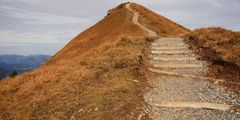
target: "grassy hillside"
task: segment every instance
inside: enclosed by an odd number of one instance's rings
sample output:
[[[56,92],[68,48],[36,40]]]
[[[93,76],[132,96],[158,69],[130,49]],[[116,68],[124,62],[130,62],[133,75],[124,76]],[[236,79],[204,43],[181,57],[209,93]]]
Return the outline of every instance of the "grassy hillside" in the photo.
[[[125,4],[122,4],[117,7],[110,10],[107,16],[95,25],[80,34],[70,42],[61,50],[49,60],[44,65],[32,72],[21,75],[14,78],[8,78],[3,81],[0,81],[0,112],[1,119],[31,119],[35,120],[58,119],[74,119],[74,118],[83,120],[102,119],[136,119],[144,104],[141,95],[146,84],[142,70],[141,60],[142,52],[145,46],[145,38],[147,37],[147,33],[134,24],[132,22],[133,13],[132,13],[125,8]],[[145,11],[141,14],[146,14],[151,11]],[[173,25],[174,29],[178,29],[178,27]],[[151,26],[147,22],[146,25]],[[178,32],[174,34],[177,36]]]
[[[190,43],[192,48],[198,51],[196,52],[201,55],[204,59],[209,61],[210,63],[211,61],[211,70],[210,68],[212,74],[210,75],[219,78],[224,78],[228,80],[236,81],[240,82],[240,33],[228,30],[221,28],[201,28],[203,29],[198,29],[191,32],[183,36],[188,43]]]

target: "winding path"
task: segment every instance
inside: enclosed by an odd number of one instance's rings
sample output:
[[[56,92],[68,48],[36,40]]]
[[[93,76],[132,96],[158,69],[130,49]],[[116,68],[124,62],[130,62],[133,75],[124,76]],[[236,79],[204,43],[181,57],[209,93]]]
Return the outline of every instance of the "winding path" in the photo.
[[[158,37],[157,33],[156,32],[149,29],[142,25],[138,22],[139,14],[139,13],[135,11],[132,9],[131,10],[130,4],[130,3],[126,5],[126,8],[130,11],[134,13],[132,21],[133,21],[133,23],[137,25],[142,29],[147,32],[148,32],[149,37]]]
[[[160,38],[156,40],[151,44],[149,49],[150,51],[149,55],[150,61],[149,71],[156,73],[158,73],[155,78],[149,80],[149,84],[151,85],[151,89],[148,90],[144,96],[145,101],[149,104],[145,111],[149,114],[151,118],[155,120],[190,119],[228,119],[235,120],[240,119],[240,113],[234,112],[233,110],[236,104],[240,103],[235,99],[237,95],[233,92],[227,91],[223,88],[205,80],[223,81],[224,80],[203,77],[208,71],[206,62],[198,60],[196,55],[191,51],[181,38],[170,38],[166,37],[164,38]],[[134,13],[133,19],[133,23],[137,25],[148,33],[150,37],[158,37],[157,32],[150,30],[138,22],[139,13],[130,8],[130,3],[125,6],[128,10]]]

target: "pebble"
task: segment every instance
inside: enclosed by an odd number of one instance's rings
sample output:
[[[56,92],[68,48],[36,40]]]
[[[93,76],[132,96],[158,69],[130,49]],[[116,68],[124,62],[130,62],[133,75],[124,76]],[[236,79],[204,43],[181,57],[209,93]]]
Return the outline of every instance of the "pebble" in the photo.
[[[79,109],[78,113],[79,111],[79,113],[84,112],[84,109]]]
[[[99,109],[97,106],[94,110],[94,111],[98,111]]]
[[[140,81],[136,80],[133,80],[133,82],[138,83]]]

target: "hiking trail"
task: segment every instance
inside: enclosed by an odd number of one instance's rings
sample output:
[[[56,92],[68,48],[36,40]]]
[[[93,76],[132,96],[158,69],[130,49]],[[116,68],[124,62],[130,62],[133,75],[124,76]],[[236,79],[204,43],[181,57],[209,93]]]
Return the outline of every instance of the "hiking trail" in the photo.
[[[145,101],[148,105],[144,111],[154,120],[162,120],[185,119],[229,119],[233,120],[240,119],[240,113],[233,111],[237,104],[240,104],[240,101],[235,99],[237,96],[237,94],[233,92],[225,90],[224,88],[206,80],[218,81],[219,82],[224,81],[224,80],[205,77],[205,75],[208,71],[207,63],[203,61],[198,59],[199,57],[194,54],[184,42],[182,38],[178,38],[162,37],[158,36],[156,32],[149,29],[142,25],[138,21],[139,13],[130,8],[130,3],[125,6],[128,10],[134,13],[133,20],[132,18],[133,23],[137,25],[145,31],[148,32],[149,37],[160,37],[150,44],[148,57],[150,58],[149,63],[148,70],[152,72],[158,74],[148,81],[151,87],[147,91],[144,96]],[[232,83],[235,84],[240,84],[238,83]]]

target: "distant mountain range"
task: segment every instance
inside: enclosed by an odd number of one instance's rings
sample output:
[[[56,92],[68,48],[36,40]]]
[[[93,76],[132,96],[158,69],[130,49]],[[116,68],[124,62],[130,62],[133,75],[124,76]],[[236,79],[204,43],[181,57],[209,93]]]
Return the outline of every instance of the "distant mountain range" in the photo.
[[[22,73],[28,71],[30,71],[38,67],[43,64],[46,60],[47,60],[52,56],[46,55],[31,55],[27,56],[19,55],[0,55],[0,79],[6,77],[11,74],[12,71],[17,71],[17,73]]]

